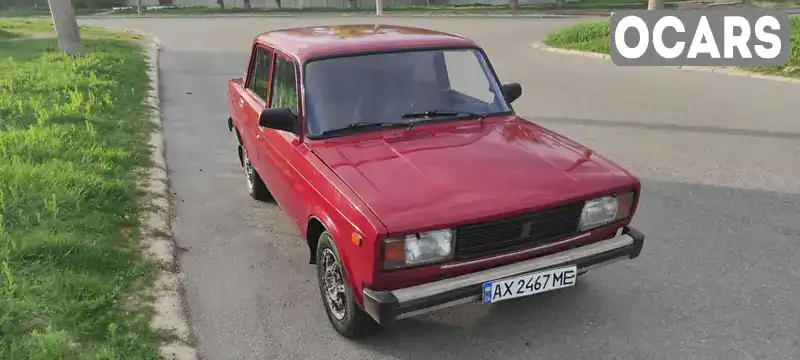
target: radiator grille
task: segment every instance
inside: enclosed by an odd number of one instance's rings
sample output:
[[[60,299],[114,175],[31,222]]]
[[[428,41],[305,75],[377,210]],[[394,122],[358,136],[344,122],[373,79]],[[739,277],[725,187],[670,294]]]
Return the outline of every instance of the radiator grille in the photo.
[[[542,245],[576,234],[584,202],[580,202],[523,214],[497,220],[460,226],[456,228],[456,241],[455,258],[460,259],[467,259]]]

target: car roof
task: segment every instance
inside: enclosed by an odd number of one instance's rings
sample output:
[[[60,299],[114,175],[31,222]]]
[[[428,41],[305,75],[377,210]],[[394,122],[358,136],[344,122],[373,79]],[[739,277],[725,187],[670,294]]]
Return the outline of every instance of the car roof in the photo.
[[[316,56],[337,55],[370,51],[376,51],[395,50],[399,48],[450,47],[455,46],[478,47],[473,41],[460,36],[422,28],[377,24],[354,24],[348,25],[301,27],[276,30],[265,32],[258,35],[254,41],[265,44],[284,52],[302,62]]]

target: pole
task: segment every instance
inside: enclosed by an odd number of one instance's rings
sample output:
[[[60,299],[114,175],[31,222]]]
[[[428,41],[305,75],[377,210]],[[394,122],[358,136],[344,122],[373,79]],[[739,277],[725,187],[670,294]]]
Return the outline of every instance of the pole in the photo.
[[[376,15],[379,16],[383,15],[383,0],[375,0],[376,6]]]
[[[58,44],[59,50],[70,55],[83,55],[85,50],[81,39],[73,6],[70,0],[48,0]]]
[[[648,10],[659,10],[663,9],[664,5],[664,0],[649,0],[648,3]]]

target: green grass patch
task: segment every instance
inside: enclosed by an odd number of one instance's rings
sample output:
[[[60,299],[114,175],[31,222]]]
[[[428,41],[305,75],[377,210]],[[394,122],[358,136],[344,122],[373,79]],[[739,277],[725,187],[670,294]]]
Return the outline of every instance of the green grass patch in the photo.
[[[582,23],[552,32],[545,38],[544,43],[550,46],[574,50],[589,51],[603,53],[608,53],[610,42],[610,26],[608,20],[597,21]]]
[[[17,7],[0,9],[0,18],[37,17],[47,17],[52,16],[48,6],[38,6],[36,7]],[[75,9],[76,15],[89,15],[112,10],[110,9],[93,9],[79,8]]]
[[[544,41],[546,45],[558,48],[609,54],[610,38],[609,20],[602,20],[577,24],[573,26],[557,30],[549,34]],[[785,66],[770,66],[738,67],[738,69],[765,74],[800,78],[800,16],[791,16],[790,58]]]
[[[9,31],[5,29],[0,28],[0,40],[4,40],[17,38],[19,35],[16,33]]]
[[[148,135],[153,129],[147,118],[149,108],[143,103],[148,90],[147,62],[133,36],[108,33],[104,30],[83,28],[81,32],[87,49],[86,57],[72,58],[59,53],[55,38],[34,38],[0,42],[0,152],[0,336],[0,359],[64,360],[81,359],[156,359],[158,334],[149,328],[149,310],[125,298],[138,296],[153,279],[156,267],[139,253],[138,242],[140,237],[138,213],[140,196],[136,183],[149,160]],[[52,35],[52,23],[0,19],[0,29],[17,37],[29,34]]]

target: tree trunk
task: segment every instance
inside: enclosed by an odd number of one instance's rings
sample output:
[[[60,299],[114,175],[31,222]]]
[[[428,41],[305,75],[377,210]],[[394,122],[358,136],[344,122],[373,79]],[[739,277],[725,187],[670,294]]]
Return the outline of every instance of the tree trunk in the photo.
[[[250,8],[251,10],[251,5],[250,0],[243,0],[243,4],[244,8],[249,10]]]
[[[85,51],[84,45],[81,38],[75,14],[74,8],[70,0],[49,0],[49,6],[57,39],[58,47],[60,51],[72,56],[80,56],[84,55]]]
[[[664,0],[649,0],[648,3],[648,10],[660,10],[664,8]]]
[[[515,11],[519,10],[519,0],[509,0],[508,4],[509,8],[513,11]]]
[[[225,8],[224,0],[217,0],[217,3],[220,7],[220,9],[224,10]]]

